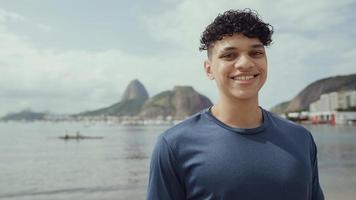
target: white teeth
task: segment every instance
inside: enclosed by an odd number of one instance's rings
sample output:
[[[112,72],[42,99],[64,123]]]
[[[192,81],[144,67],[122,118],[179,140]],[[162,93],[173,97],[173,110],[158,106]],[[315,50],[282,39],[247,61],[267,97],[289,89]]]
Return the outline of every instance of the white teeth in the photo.
[[[249,80],[254,78],[254,76],[237,76],[232,78],[235,80]]]

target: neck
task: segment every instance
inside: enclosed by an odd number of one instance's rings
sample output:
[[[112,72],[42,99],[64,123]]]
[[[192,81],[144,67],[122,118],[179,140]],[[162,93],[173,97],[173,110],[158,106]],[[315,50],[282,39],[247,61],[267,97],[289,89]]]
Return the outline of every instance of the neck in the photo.
[[[224,123],[232,127],[239,128],[256,128],[262,124],[262,112],[258,105],[258,97],[254,98],[256,99],[250,100],[252,99],[244,100],[237,100],[229,101],[224,99],[220,99],[211,109],[212,114],[218,119]]]

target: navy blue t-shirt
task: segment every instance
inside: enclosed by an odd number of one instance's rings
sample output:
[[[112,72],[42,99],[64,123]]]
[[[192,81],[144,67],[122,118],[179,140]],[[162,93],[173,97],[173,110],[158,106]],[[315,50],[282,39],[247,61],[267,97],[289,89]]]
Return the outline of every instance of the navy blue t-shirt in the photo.
[[[220,121],[211,114],[210,109],[205,109],[179,124],[169,129],[159,136],[151,158],[147,200],[263,200],[323,200],[324,196],[319,184],[316,146],[310,132],[301,126],[281,118],[261,108],[263,115],[263,123],[257,128],[247,129],[233,128]]]

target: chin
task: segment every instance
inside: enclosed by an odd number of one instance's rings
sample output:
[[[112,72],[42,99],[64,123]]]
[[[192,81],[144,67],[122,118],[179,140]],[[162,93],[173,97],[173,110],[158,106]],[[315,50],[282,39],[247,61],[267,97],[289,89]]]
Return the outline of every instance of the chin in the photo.
[[[232,98],[236,99],[237,100],[252,100],[258,98],[258,92],[246,91],[237,91],[239,92],[234,92],[230,94]]]

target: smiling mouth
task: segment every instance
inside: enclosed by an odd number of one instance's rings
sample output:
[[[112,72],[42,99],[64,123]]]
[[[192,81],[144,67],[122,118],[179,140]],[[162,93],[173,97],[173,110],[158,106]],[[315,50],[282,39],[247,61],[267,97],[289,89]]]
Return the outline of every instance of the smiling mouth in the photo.
[[[239,75],[231,77],[230,78],[234,80],[242,81],[246,81],[256,78],[258,75],[259,77],[259,74],[255,74],[253,75]]]

